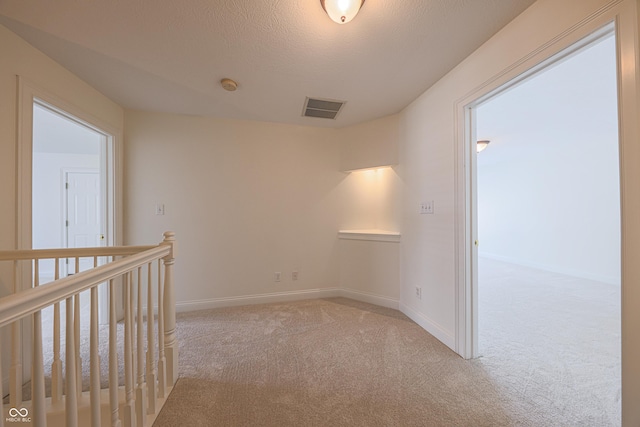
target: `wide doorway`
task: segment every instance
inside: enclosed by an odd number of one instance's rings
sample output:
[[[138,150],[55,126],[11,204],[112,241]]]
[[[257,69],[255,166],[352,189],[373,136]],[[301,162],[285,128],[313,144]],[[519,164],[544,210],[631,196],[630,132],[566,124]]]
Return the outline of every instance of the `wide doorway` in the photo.
[[[616,51],[615,37],[612,29],[578,49],[574,48],[559,61],[475,107],[476,139],[490,142],[476,160],[478,257],[477,293],[478,299],[478,352],[481,362],[493,371],[502,373],[500,380],[532,412],[551,407],[566,418],[554,420],[560,425],[619,425],[621,400],[620,363],[621,332],[620,281],[620,188]]]

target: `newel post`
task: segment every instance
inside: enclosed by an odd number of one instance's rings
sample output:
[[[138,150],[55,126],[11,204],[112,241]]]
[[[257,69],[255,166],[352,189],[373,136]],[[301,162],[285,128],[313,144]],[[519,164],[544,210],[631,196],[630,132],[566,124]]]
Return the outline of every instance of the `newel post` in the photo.
[[[175,327],[176,322],[175,305],[175,297],[173,275],[173,267],[175,260],[175,233],[169,231],[164,233],[163,245],[168,245],[172,248],[170,254],[163,258],[164,268],[165,266],[164,277],[163,304],[164,318],[165,355],[167,361],[166,370],[167,378],[166,385],[174,385],[177,380],[178,372],[178,348],[176,340]]]

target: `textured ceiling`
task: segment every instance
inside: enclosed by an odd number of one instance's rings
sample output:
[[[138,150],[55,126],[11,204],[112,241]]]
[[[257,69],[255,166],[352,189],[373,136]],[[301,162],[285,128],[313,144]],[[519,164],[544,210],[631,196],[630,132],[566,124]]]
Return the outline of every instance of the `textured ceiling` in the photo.
[[[531,4],[533,0],[367,0],[357,17],[349,24],[339,25],[329,19],[318,0],[97,0],[1,0],[0,5],[0,22],[125,108],[330,127],[342,127],[398,112]],[[348,101],[336,121],[301,117],[305,96]],[[225,92],[218,83],[224,77],[235,79],[239,85],[236,92]]]

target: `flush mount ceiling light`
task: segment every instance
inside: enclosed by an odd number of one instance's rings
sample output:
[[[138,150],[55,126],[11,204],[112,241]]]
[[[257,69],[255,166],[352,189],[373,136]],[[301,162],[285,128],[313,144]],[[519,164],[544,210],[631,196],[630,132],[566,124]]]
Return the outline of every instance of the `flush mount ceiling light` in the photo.
[[[487,147],[490,142],[490,140],[481,140],[477,141],[477,153],[478,153],[482,151]]]
[[[330,18],[335,22],[339,24],[344,24],[350,22],[357,14],[366,0],[320,0],[322,7]]]

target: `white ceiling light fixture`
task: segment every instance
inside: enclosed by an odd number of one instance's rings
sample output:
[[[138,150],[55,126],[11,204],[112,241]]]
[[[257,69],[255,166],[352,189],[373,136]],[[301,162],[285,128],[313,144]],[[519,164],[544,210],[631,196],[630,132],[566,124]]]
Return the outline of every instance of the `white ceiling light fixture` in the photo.
[[[335,22],[339,24],[344,24],[350,22],[357,14],[366,0],[320,0],[322,7],[330,18]]]
[[[490,140],[478,140],[477,143],[477,153],[479,153],[482,151],[487,147],[490,142]]]

